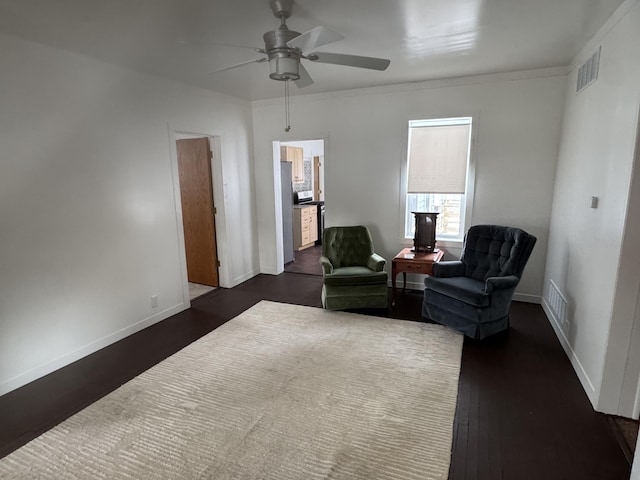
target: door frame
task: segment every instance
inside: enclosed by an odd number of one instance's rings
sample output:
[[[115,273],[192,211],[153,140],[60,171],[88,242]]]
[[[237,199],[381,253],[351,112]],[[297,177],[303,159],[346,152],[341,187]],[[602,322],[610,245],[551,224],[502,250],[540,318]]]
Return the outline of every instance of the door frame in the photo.
[[[185,241],[184,236],[182,208],[180,191],[177,146],[176,141],[180,139],[197,138],[208,138],[212,155],[211,164],[213,196],[216,213],[214,220],[216,233],[217,254],[220,265],[218,269],[219,286],[225,288],[231,287],[231,283],[229,279],[229,254],[227,237],[226,216],[224,205],[224,192],[223,171],[220,136],[210,132],[199,132],[186,129],[176,128],[169,125],[168,130],[169,139],[172,182],[180,260],[181,283],[184,302],[190,305]]]
[[[634,149],[628,191],[625,217],[622,232],[619,256],[617,260],[617,269],[612,307],[603,364],[600,386],[595,393],[596,397],[595,409],[599,412],[637,419],[640,414],[640,269],[638,269],[640,246],[640,218],[632,214],[634,206],[640,204],[640,97],[636,105]]]
[[[613,312],[614,320],[612,328],[618,336],[629,342],[623,364],[615,366],[622,370],[617,414],[637,420],[640,416],[640,273],[638,269],[638,255],[640,251],[640,218],[636,215],[632,214],[640,203],[640,99],[637,106],[634,149],[627,208],[627,214],[624,225],[616,289]],[[615,348],[610,341],[605,354],[605,373],[612,375],[606,368],[607,362],[614,354],[608,351]],[[624,323],[614,323],[616,318],[625,318]]]
[[[326,178],[326,169],[328,164],[330,139],[328,134],[322,135],[301,135],[294,138],[271,138],[273,176],[274,202],[274,217],[276,226],[275,231],[275,241],[276,255],[275,274],[281,274],[284,270],[284,251],[282,230],[283,228],[281,188],[280,163],[280,143],[302,142],[323,141],[323,162],[322,167],[323,173],[323,177]]]

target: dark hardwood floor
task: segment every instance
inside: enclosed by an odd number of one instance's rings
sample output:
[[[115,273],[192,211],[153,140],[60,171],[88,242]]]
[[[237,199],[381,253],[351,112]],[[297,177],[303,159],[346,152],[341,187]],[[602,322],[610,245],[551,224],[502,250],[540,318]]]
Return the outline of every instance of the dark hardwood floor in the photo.
[[[630,467],[604,415],[594,412],[540,306],[516,302],[512,304],[511,331],[479,343],[465,338],[449,480],[628,480]],[[160,361],[239,314],[262,299],[320,307],[321,276],[285,273],[278,276],[260,275],[232,289],[218,289],[193,301],[192,308],[159,323],[0,398],[0,457],[6,455]],[[368,311],[364,313],[419,321],[421,296],[418,292],[410,292],[399,299],[396,309],[388,311]]]
[[[299,251],[294,252],[294,261],[287,264],[284,267],[285,272],[292,273],[297,273],[322,276],[322,270],[319,259],[322,254],[322,245],[316,245]]]

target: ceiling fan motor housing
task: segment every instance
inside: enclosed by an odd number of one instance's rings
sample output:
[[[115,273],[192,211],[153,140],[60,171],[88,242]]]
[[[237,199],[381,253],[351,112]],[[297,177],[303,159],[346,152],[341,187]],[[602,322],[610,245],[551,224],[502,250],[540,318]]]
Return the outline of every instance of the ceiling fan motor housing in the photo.
[[[287,42],[299,36],[300,33],[290,30],[284,25],[277,30],[268,32],[263,35],[265,46],[265,52],[268,56],[270,67],[270,78],[281,81],[292,80],[296,80],[300,79],[299,66],[301,52],[297,49],[293,48],[287,46]]]
[[[278,18],[290,18],[293,8],[294,0],[270,0],[270,6],[275,17]]]

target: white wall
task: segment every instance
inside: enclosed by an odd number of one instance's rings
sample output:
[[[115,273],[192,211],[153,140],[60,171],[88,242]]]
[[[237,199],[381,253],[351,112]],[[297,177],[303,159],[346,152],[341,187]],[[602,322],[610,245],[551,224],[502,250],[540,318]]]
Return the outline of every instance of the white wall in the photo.
[[[640,4],[635,0],[625,2],[575,60],[567,81],[564,126],[557,171],[545,281],[545,298],[548,298],[548,281],[553,280],[569,301],[569,328],[561,327],[547,306],[543,304],[595,408],[599,411],[629,415],[629,411],[619,411],[620,393],[640,281],[640,228],[637,212],[638,204],[629,204],[640,93],[640,65],[637,54],[640,49]],[[577,69],[596,49],[602,44],[598,80],[580,93],[575,93]],[[591,195],[600,197],[598,209],[589,209],[589,199]],[[636,368],[634,381],[637,385],[638,372]]]
[[[539,238],[518,290],[521,299],[539,301],[542,289],[552,195],[561,122],[565,80],[564,70],[552,69],[356,90],[292,98],[291,104],[293,123],[291,133],[285,134],[278,119],[282,116],[282,99],[253,103],[255,164],[257,182],[261,272],[276,273],[276,237],[274,183],[274,165],[271,152],[271,141],[304,138],[326,138],[325,163],[326,225],[365,224],[371,228],[376,250],[389,260],[404,246],[410,243],[403,238],[403,218],[404,200],[400,195],[406,155],[407,122],[411,119],[474,116],[476,180],[472,223],[496,223],[522,227]]]
[[[67,52],[0,35],[0,256],[0,395],[189,306],[185,293],[184,252],[181,247],[182,225],[176,210],[175,145],[170,137],[173,130],[213,135],[219,143],[216,170],[224,173],[223,190],[215,192],[224,214],[217,218],[219,251],[228,287],[254,275],[258,269],[251,153],[251,109],[248,103],[138,73]],[[159,307],[151,309],[150,295],[159,295]]]

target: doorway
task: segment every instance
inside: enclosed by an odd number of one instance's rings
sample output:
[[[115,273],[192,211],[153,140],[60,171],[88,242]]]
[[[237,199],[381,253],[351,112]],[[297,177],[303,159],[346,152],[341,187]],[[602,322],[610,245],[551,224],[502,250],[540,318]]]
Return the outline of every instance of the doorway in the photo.
[[[281,175],[282,216],[278,227],[282,232],[283,263],[281,265],[285,272],[315,275],[322,275],[319,260],[322,251],[321,242],[324,223],[325,201],[324,169],[325,149],[325,139],[312,139],[281,142],[275,141],[273,147],[276,164],[280,163],[280,169],[292,170],[293,174]],[[302,218],[296,219],[296,215],[301,215],[303,198],[307,206],[315,205],[316,209],[311,228],[313,228],[313,241],[309,241],[303,232],[296,232],[295,229],[304,226],[309,227]],[[291,162],[289,169],[287,162]]]
[[[190,300],[219,286],[217,245],[216,241],[215,212],[212,171],[211,164],[213,160],[212,149],[208,137],[180,138],[176,140],[176,146],[183,225],[187,274],[189,284]]]

